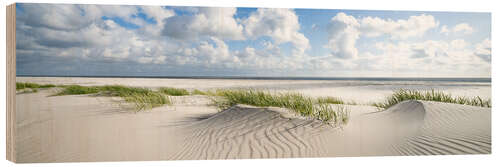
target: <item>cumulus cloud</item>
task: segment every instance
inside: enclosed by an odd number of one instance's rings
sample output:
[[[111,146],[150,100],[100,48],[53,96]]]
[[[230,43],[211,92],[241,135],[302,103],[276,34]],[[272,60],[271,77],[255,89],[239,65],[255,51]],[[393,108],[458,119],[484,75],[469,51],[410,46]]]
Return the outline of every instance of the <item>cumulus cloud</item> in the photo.
[[[457,24],[453,29],[453,32],[458,33],[456,32],[461,32],[465,34],[470,34],[474,32],[474,30],[469,24],[465,23],[459,23],[461,24]]]
[[[331,19],[329,30],[329,39],[327,47],[331,50],[333,56],[346,59],[352,58],[356,58],[358,54],[358,51],[356,47],[356,43],[360,36],[361,35],[368,37],[377,37],[385,34],[394,39],[405,39],[411,37],[417,37],[421,36],[430,29],[437,27],[440,24],[435,20],[433,16],[424,14],[417,16],[411,16],[406,20],[398,20],[384,19],[377,17],[370,17],[356,18],[342,12],[339,13]]]
[[[360,29],[364,35],[371,37],[381,36],[379,35],[387,34],[391,36],[391,38],[398,39],[405,39],[411,37],[415,37],[422,36],[426,32],[431,29],[437,27],[439,24],[432,15],[421,14],[423,15],[411,16],[406,20],[400,19],[401,20],[383,19],[376,17],[365,17],[360,20]]]
[[[77,30],[84,27],[88,26],[96,18],[91,15],[84,15],[82,16],[81,12],[82,8],[77,5],[50,5],[28,4],[23,4],[22,6],[24,11],[17,15],[18,19],[28,26],[35,27],[43,27],[51,29],[62,30]]]
[[[449,35],[450,33],[459,34],[470,34],[476,31],[467,23],[461,23],[456,25],[453,28],[449,29],[448,28],[446,25],[443,25],[440,32],[446,35]]]
[[[440,33],[444,33],[443,34],[447,35],[451,32],[450,31],[446,25],[443,25],[441,28]]]
[[[356,46],[356,42],[359,37],[360,33],[359,29],[360,25],[356,19],[352,16],[347,15],[344,13],[339,13],[331,19],[331,23],[329,29],[329,39],[328,44],[326,47],[330,49],[333,56],[341,58],[353,58],[357,57],[358,53]]]
[[[182,40],[195,40],[201,37],[216,37],[222,39],[241,40],[245,38],[242,33],[243,29],[243,26],[237,23],[237,22],[233,16],[236,14],[236,8],[224,8],[202,7],[197,10],[191,15],[182,15],[170,17],[165,20],[169,24],[165,24],[162,31],[163,35]]]
[[[379,70],[381,70],[388,66],[392,67],[394,71],[411,69],[415,71],[429,72],[430,71],[448,72],[453,73],[453,70],[458,71],[466,71],[475,68],[489,66],[489,62],[486,62],[481,59],[478,53],[479,50],[486,51],[481,49],[483,44],[487,44],[487,40],[484,41],[476,45],[476,50],[471,45],[461,38],[456,40],[447,41],[439,40],[428,40],[421,42],[410,42],[406,41],[394,42],[377,42],[376,47],[381,53],[373,57],[371,63],[382,65]]]
[[[318,73],[326,74],[327,72],[349,74],[355,71],[382,71],[386,73],[425,70],[435,71],[459,68],[449,73],[467,71],[466,68],[488,67],[491,60],[491,42],[489,38],[477,43],[467,39],[421,41],[419,38],[432,28],[438,27],[439,23],[430,15],[411,16],[406,19],[394,20],[375,17],[355,17],[341,12],[326,22],[302,25],[296,11],[288,9],[258,9],[243,17],[239,16],[236,8],[203,8],[191,7],[169,8],[149,6],[84,5],[28,4],[20,4],[16,23],[17,51],[19,67],[29,69],[40,70],[42,66],[30,68],[36,64],[45,64],[44,67],[58,69],[60,73],[72,68],[80,68],[76,71],[92,71],[99,63],[107,71],[139,71],[145,69],[140,75],[156,72],[160,75],[168,75],[161,72],[177,71],[183,76],[185,71],[196,71],[190,74],[197,75],[201,71],[210,75],[244,73],[267,75],[297,73],[302,72],[306,75]],[[328,34],[326,41],[314,41],[314,43],[325,43],[324,47],[307,53],[311,47],[309,39],[300,31],[303,25],[318,32]],[[450,28],[445,25],[440,28],[443,33],[464,33],[476,31],[467,24],[459,24]],[[377,39],[377,44],[360,41],[364,39]],[[328,22],[329,26],[319,26]],[[210,73],[215,70],[219,73]]]
[[[488,39],[484,39],[482,42],[475,45],[475,55],[476,55],[482,59],[487,62],[491,62],[491,42],[489,38]]]
[[[141,8],[144,13],[148,16],[154,18],[158,25],[164,25],[163,22],[164,19],[171,17],[175,15],[175,13],[173,10],[162,8],[164,7],[156,6],[142,6]]]
[[[119,18],[126,21],[131,21],[137,19],[132,16],[139,14],[139,7],[129,6],[91,5],[34,4],[22,4],[22,12],[18,12],[17,26],[17,30],[19,38],[17,46],[21,53],[33,55],[48,56],[68,56],[78,58],[87,58],[107,60],[120,60],[129,59],[144,63],[146,58],[137,59],[142,56],[154,57],[155,62],[161,62],[163,54],[167,54],[164,48],[168,49],[172,45],[165,41],[158,41],[138,34],[139,30],[132,30],[122,26],[111,20],[101,18],[104,16],[112,18]],[[161,19],[170,16],[166,15],[160,17],[152,14],[154,10],[146,9],[145,12],[149,17]],[[153,55],[152,50],[156,50]],[[156,12],[162,12],[157,9]],[[168,9],[164,12],[168,13]]]
[[[163,64],[169,66],[183,66],[213,68],[249,69],[294,70],[304,68],[304,61],[309,61],[303,54],[309,46],[308,40],[303,34],[298,32],[300,28],[298,18],[292,10],[259,10],[243,20],[237,21],[234,17],[237,8],[187,8],[182,10],[190,13],[186,15],[176,15],[173,10],[160,7],[149,7],[85,5],[62,5],[30,4],[23,7],[25,12],[20,13],[18,21],[18,52],[21,57],[53,56],[60,57],[70,57],[87,61],[103,61],[146,64]],[[249,46],[242,50],[230,50],[225,40],[241,40],[247,38],[253,40],[260,36],[266,36],[273,40],[263,40],[260,50]],[[288,42],[293,45],[292,56],[283,54],[279,45]],[[131,29],[121,25],[113,19],[103,19],[104,17],[120,19],[128,23],[141,25],[138,29]],[[149,19],[153,19],[156,23],[148,23],[143,20],[137,20],[140,11]],[[50,23],[50,17],[61,17]],[[258,24],[261,21],[267,21],[268,25]],[[41,7],[42,11],[32,10]]]
[[[245,34],[250,37],[255,38],[262,36],[269,36],[278,44],[289,42],[294,45],[294,52],[297,54],[303,54],[305,50],[310,48],[309,41],[303,34],[299,32],[300,26],[297,16],[293,10],[289,9],[264,9],[260,8],[255,12],[251,14],[248,18],[243,21],[245,28]]]

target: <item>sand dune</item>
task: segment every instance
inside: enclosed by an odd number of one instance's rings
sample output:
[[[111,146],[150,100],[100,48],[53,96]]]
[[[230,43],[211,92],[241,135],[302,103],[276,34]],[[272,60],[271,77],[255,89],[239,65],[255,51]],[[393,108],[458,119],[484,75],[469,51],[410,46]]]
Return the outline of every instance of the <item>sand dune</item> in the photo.
[[[423,121],[420,121],[420,128],[417,134],[408,137],[404,143],[395,146],[395,149],[403,155],[427,155],[450,154],[484,154],[491,153],[491,114],[490,109],[452,104],[447,104],[432,102],[421,102],[424,113]]]
[[[435,155],[458,154],[484,154],[491,153],[491,131],[490,110],[486,108],[474,107],[454,104],[420,101],[405,101],[383,112],[364,112],[362,108],[357,108],[357,113],[349,124],[344,127],[333,127],[316,121],[294,118],[285,118],[275,111],[267,109],[237,106],[196,123],[190,128],[192,134],[187,138],[187,142],[181,152],[174,159],[216,159],[239,158],[273,158],[296,157],[339,156],[409,155]]]
[[[405,101],[390,108],[386,111],[360,114],[359,116],[353,117],[351,122],[345,127],[343,131],[337,134],[325,134],[330,140],[339,139],[337,142],[326,143],[328,155],[337,156],[355,156],[364,155],[368,156],[383,155],[425,155],[448,154],[482,154],[491,153],[491,112],[489,108],[474,107],[470,106],[437,102],[417,101]]]
[[[193,124],[186,130],[192,135],[188,135],[184,148],[172,159],[222,159],[245,158],[273,158],[296,157],[307,157],[320,155],[317,151],[320,146],[319,143],[311,142],[310,139],[316,137],[329,128],[328,125],[316,120],[296,119],[286,118],[276,111],[268,109],[238,105]]]
[[[240,104],[222,112],[217,112],[216,108],[209,106],[209,99],[205,96],[195,96],[173,97],[174,105],[155,108],[146,112],[135,113],[125,110],[110,97],[74,96],[49,96],[53,90],[42,90],[38,93],[17,94],[17,131],[16,142],[18,162],[57,162],[80,161],[156,160],[203,159],[266,158],[356,156],[460,154],[491,154],[491,109],[454,104],[422,101],[405,101],[379,113],[375,107],[348,105],[351,110],[350,119],[346,126],[337,127],[313,120],[295,117],[284,109],[272,108],[257,108]]]
[[[145,160],[167,160],[180,149],[184,138],[180,128],[189,123],[193,122],[195,118],[213,114],[217,112],[215,108],[207,106],[208,99],[197,96],[192,96],[190,101],[197,101],[195,103],[179,98],[174,99],[175,106],[158,107],[146,112],[135,113],[132,111],[124,110],[115,99],[107,97],[96,97],[84,95],[58,96],[48,96],[54,93],[49,90],[42,90],[38,93],[18,94],[16,98],[17,125],[16,146],[17,162],[63,162],[86,161],[110,161]]]

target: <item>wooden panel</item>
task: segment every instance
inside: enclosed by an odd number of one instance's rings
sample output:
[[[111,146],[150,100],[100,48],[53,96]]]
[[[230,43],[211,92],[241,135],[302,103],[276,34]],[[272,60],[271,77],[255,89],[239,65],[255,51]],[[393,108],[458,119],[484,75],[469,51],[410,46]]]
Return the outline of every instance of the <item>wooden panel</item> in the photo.
[[[7,56],[6,64],[7,62],[6,77],[7,75],[6,82],[7,88],[6,92],[7,98],[6,96],[7,101],[6,105],[7,109],[6,119],[7,119],[6,124],[6,159],[14,162],[16,161],[15,142],[16,126],[15,121],[15,102],[16,94],[15,90],[16,68],[16,13],[16,4],[12,4],[7,6],[6,15],[7,26],[6,27],[6,35],[7,39],[6,44],[6,58]]]

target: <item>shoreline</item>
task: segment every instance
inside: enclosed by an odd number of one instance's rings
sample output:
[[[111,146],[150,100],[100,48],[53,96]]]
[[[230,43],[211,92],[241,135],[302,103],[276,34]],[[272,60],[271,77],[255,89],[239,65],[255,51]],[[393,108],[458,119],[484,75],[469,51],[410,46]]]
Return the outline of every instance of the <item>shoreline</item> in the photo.
[[[35,77],[42,78],[46,77],[53,78],[126,78],[149,79],[147,78],[156,79],[210,79],[247,80],[293,80],[291,81],[300,80],[320,80],[333,81],[416,81],[455,82],[484,82],[491,83],[491,77],[299,77],[275,77],[271,76],[267,77],[243,76],[84,76],[86,75],[78,76],[69,76],[47,75],[18,75],[15,77]]]

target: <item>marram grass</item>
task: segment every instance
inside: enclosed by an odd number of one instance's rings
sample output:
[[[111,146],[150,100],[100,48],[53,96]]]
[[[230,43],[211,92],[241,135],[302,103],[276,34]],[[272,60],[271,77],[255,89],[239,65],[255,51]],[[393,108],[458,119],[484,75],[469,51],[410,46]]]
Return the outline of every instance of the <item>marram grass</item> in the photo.
[[[424,91],[404,89],[401,89],[396,91],[383,102],[381,103],[376,103],[372,105],[384,109],[390,108],[390,107],[403,101],[410,100],[415,100],[434,101],[438,102],[451,103],[469,105],[473,106],[486,107],[491,108],[491,99],[483,99],[479,96],[470,98],[466,97],[454,97],[450,94],[447,94],[441,91],[437,91],[433,89],[432,90]]]
[[[151,91],[140,93],[135,92],[131,92],[131,93],[125,96],[121,96],[125,101],[134,104],[137,111],[145,110],[150,109],[156,107],[162,106],[166,104],[171,104],[171,102],[169,98],[159,93]]]
[[[208,95],[208,93],[197,89],[194,89],[191,93],[191,95]]]
[[[22,90],[28,88],[32,89],[36,92],[37,89],[40,88],[47,88],[56,87],[56,85],[50,84],[40,84],[34,83],[20,82],[16,82],[16,90]]]
[[[183,96],[190,95],[190,93],[185,89],[178,88],[166,87],[161,87],[163,88],[159,88],[158,91],[164,94],[170,95],[173,96]]]
[[[171,104],[170,99],[159,92],[156,92],[146,88],[142,88],[128,87],[119,85],[97,86],[88,86],[70,85],[68,86],[62,86],[63,90],[56,94],[56,96],[67,95],[90,94],[96,94],[100,96],[112,96],[119,97],[123,98],[126,102],[134,104],[136,111],[140,111],[150,109],[161,106],[167,104]]]
[[[342,99],[334,97],[321,97],[317,98],[318,103],[336,104],[344,104],[344,101]]]
[[[71,95],[88,94],[94,94],[100,92],[99,87],[92,86],[92,87],[76,85],[69,85],[65,86],[60,86],[63,87],[63,90],[54,95],[56,96],[65,95]]]
[[[237,104],[244,104],[261,107],[277,107],[286,108],[291,110],[302,116],[308,117],[335,124],[343,124],[347,123],[350,111],[346,108],[337,106],[335,107],[323,101],[309,97],[307,97],[297,93],[277,93],[273,94],[269,92],[254,90],[218,90],[213,94],[214,96],[213,101],[216,106],[222,110],[226,109]]]

